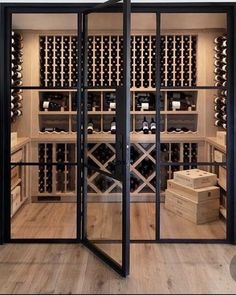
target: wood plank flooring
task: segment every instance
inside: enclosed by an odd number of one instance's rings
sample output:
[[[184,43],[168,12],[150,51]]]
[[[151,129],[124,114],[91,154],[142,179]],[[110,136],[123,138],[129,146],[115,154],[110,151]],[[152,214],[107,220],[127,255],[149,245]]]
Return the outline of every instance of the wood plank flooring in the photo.
[[[236,283],[231,277],[229,271],[229,265],[232,258],[236,253],[236,247],[227,245],[159,244],[131,244],[131,275],[125,279],[121,278],[99,260],[82,245],[69,245],[9,244],[0,247],[0,294],[104,294],[188,294],[192,293],[203,294],[235,294]]]
[[[14,217],[12,220],[12,238],[76,238],[76,205],[73,203],[32,203],[24,205]],[[164,208],[163,204],[161,204],[161,238],[194,238],[225,239],[225,223],[221,220],[201,225],[196,225],[181,217],[179,217]],[[90,203],[88,206],[88,234],[91,239],[121,239],[121,213],[120,204],[112,203]],[[155,203],[131,203],[131,239],[155,239]]]

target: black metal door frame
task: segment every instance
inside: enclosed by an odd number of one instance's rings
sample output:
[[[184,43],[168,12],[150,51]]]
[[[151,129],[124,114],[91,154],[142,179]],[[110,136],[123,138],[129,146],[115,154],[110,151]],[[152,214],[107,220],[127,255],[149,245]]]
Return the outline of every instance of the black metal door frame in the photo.
[[[126,0],[119,4],[120,0],[110,0],[84,12],[83,27],[84,34],[83,35],[83,44],[84,48],[83,53],[84,58],[83,63],[84,66],[83,79],[83,139],[81,142],[83,145],[83,172],[84,180],[83,178],[82,216],[82,243],[121,275],[125,277],[129,274],[130,262],[130,233],[129,226],[130,216],[129,212],[130,200],[130,183],[129,179],[130,171],[130,140],[129,136],[130,132],[129,108],[130,104],[130,27],[130,17],[131,5],[130,0]],[[88,21],[89,13],[98,13],[103,12],[110,8],[116,10],[117,5],[123,15],[123,28],[124,50],[123,48],[124,63],[123,74],[124,72],[123,85],[119,87],[92,87],[88,85],[87,69]],[[94,170],[103,175],[106,175],[111,178],[119,180],[122,185],[122,192],[121,201],[122,205],[121,214],[122,232],[120,241],[115,241],[121,244],[121,264],[119,264],[106,253],[99,248],[94,241],[91,241],[87,234],[87,168],[94,168]],[[115,137],[116,155],[116,169],[118,173],[112,174],[100,170],[90,166],[87,162],[87,123],[88,119],[87,114],[87,94],[89,89],[100,89],[98,88],[112,89],[112,88],[116,89],[116,99],[118,103],[118,96],[119,98],[119,107],[116,111],[116,122],[117,128]],[[112,241],[108,240],[104,243],[113,243]],[[98,243],[103,241],[98,240]],[[121,146],[116,145],[120,143]]]
[[[161,13],[176,12],[207,12],[211,13],[216,12],[225,12],[228,16],[228,32],[231,37],[229,41],[228,59],[231,61],[228,68],[228,76],[230,80],[229,87],[229,98],[230,96],[228,111],[228,137],[227,158],[229,192],[229,208],[227,225],[228,237],[226,240],[208,240],[202,239],[198,240],[186,239],[170,239],[161,240],[157,239],[153,240],[136,240],[131,242],[138,243],[187,243],[236,243],[236,216],[235,185],[235,181],[236,157],[234,156],[236,152],[236,127],[234,123],[236,120],[236,105],[233,98],[236,93],[236,38],[232,38],[236,32],[236,3],[187,3],[181,4],[145,3],[132,5],[132,12],[145,12],[156,13],[158,19]],[[10,134],[10,125],[8,113],[9,105],[7,98],[9,94],[8,90],[10,86],[7,77],[11,77],[7,66],[9,59],[6,49],[10,49],[7,38],[7,29],[9,26],[9,14],[15,13],[81,13],[86,9],[91,8],[94,4],[29,4],[9,3],[7,4],[0,4],[0,15],[1,19],[0,36],[1,40],[0,45],[0,61],[1,65],[0,70],[0,113],[1,117],[0,120],[1,144],[0,151],[1,159],[0,163],[1,169],[0,173],[1,178],[0,219],[0,243],[13,242],[9,240],[8,232],[9,224],[6,214],[9,210],[10,206],[8,196],[10,192]],[[14,240],[14,242],[30,243],[43,243],[48,242],[52,243],[79,242],[75,239],[56,239],[52,240],[50,239],[32,240]],[[159,64],[157,59],[157,70],[160,74]],[[77,98],[79,102],[81,98],[80,93]],[[157,90],[157,96],[161,93]]]

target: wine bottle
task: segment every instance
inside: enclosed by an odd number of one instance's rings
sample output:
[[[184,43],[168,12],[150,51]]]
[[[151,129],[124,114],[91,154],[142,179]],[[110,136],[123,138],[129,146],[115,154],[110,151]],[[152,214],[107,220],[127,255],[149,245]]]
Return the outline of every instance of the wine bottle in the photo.
[[[145,116],[142,123],[142,130],[144,134],[148,134],[149,132],[148,122],[147,121]]]
[[[224,126],[223,125],[223,120],[221,119],[215,121],[215,126],[220,127]]]
[[[13,111],[14,116],[18,117],[22,116],[22,111],[18,109]]]
[[[151,121],[150,126],[151,133],[154,134],[156,133],[156,123],[152,117]]]
[[[93,128],[93,123],[91,118],[88,124],[87,129],[88,134],[92,134],[94,129]]]
[[[218,112],[214,114],[214,117],[217,119],[221,119],[223,115],[221,112]]]
[[[42,107],[44,111],[60,111],[61,109],[61,105],[55,102],[49,101],[43,101],[42,103]]]
[[[110,128],[111,134],[115,134],[116,132],[116,121],[114,116],[113,119],[111,122]]]
[[[55,127],[43,127],[41,130],[41,132],[65,132],[65,129],[63,129]]]

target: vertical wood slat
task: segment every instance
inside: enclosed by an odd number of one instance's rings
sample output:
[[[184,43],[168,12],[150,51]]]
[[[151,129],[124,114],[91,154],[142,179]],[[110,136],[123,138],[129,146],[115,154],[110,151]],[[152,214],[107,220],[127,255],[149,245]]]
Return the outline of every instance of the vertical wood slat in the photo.
[[[173,85],[175,88],[176,84],[176,62],[177,58],[176,53],[176,37],[174,34],[173,39],[173,79],[172,77],[173,81]]]
[[[48,84],[48,36],[46,36],[45,39],[45,85],[47,88]]]
[[[192,72],[191,70],[192,66],[191,68],[192,62],[192,37],[190,34],[189,39],[189,62],[190,60],[189,65],[189,86],[192,86]]]
[[[184,58],[184,47],[183,43],[184,45],[183,35],[181,35],[181,85],[183,88],[184,84],[183,80],[184,74],[184,62],[183,64]]]
[[[56,83],[56,79],[55,64],[56,57],[55,56],[56,52],[55,54],[55,36],[52,36],[52,55],[53,53],[52,58],[52,67],[53,71],[52,74],[52,79],[53,87],[57,86],[55,85]]]
[[[72,83],[73,85],[72,80],[72,66],[73,68],[72,61],[72,36],[67,37],[69,38],[69,57],[68,55],[69,63],[69,74],[68,72],[69,80],[69,86],[71,87],[73,86]]]

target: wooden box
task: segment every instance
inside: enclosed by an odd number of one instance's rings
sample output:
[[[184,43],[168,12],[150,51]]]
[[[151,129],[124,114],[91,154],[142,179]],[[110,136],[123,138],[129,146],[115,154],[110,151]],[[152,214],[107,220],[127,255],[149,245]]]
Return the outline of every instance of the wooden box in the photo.
[[[19,208],[21,204],[21,186],[16,186],[11,192],[11,215],[15,215],[14,214]]]
[[[200,202],[205,201],[210,199],[219,198],[220,196],[220,188],[215,186],[212,186],[204,188],[194,189],[187,186],[185,186],[173,180],[168,180],[167,184],[167,188],[195,202]]]
[[[227,171],[224,167],[220,166],[219,169],[219,178],[218,182],[221,187],[225,190],[227,189]]]
[[[21,149],[11,155],[11,162],[15,163],[19,162],[23,160],[23,149]]]
[[[174,172],[174,180],[179,183],[186,186],[193,188],[201,188],[206,187],[213,186],[217,184],[217,175],[203,170],[197,169],[193,169],[189,170],[186,170]]]
[[[219,198],[212,199],[204,201],[198,203],[188,199],[179,194],[174,191],[167,189],[165,199],[165,208],[182,217],[196,224],[202,224],[214,221],[219,218],[219,208],[220,204],[219,202]]]
[[[14,166],[11,170],[11,186],[15,186],[13,185],[16,184],[20,177],[20,167],[18,166]]]

